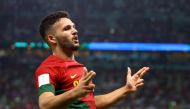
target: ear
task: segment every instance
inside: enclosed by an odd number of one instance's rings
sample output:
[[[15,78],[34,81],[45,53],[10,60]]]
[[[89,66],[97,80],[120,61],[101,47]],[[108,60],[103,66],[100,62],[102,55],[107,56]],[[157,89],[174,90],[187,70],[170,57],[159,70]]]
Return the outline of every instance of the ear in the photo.
[[[57,43],[56,40],[56,38],[52,35],[48,35],[47,38],[48,42],[53,44]]]

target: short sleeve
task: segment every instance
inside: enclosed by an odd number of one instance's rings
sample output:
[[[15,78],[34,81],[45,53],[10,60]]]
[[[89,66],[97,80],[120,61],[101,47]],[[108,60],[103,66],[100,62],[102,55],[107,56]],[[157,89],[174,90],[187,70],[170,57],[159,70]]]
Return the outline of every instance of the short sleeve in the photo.
[[[56,80],[56,70],[50,67],[39,67],[35,73],[35,85],[38,91],[38,95],[40,95],[45,92],[51,92],[55,94]]]

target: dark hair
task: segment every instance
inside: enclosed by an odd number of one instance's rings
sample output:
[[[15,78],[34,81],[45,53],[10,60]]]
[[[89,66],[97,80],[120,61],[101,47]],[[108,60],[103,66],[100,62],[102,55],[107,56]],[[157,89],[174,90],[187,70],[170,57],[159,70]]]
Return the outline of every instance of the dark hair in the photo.
[[[47,42],[46,39],[46,34],[47,32],[52,26],[54,24],[61,18],[69,18],[69,13],[66,11],[57,11],[52,13],[51,13],[42,19],[40,26],[39,25],[39,30],[40,34],[43,39],[43,40]]]

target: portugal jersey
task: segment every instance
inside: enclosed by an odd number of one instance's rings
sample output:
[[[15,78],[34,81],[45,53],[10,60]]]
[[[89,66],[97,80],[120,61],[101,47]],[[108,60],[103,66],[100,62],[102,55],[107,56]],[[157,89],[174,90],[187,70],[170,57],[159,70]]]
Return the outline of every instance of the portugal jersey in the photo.
[[[74,60],[64,60],[56,56],[52,55],[47,58],[47,59],[43,61],[36,71],[35,74],[35,83],[36,87],[38,90],[38,95],[40,95],[44,92],[51,92],[57,95],[61,94],[69,90],[70,90],[78,85],[80,79],[84,72],[84,66],[76,61]],[[69,109],[96,109],[95,103],[94,96],[93,92],[90,93],[86,95],[86,96],[75,101],[67,108]]]

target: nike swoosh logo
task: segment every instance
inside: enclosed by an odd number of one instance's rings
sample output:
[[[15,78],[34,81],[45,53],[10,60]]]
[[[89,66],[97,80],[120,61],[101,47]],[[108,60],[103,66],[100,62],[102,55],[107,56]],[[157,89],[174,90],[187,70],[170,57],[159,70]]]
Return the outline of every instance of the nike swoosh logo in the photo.
[[[76,74],[72,75],[71,74],[70,78],[73,79],[78,75]]]

